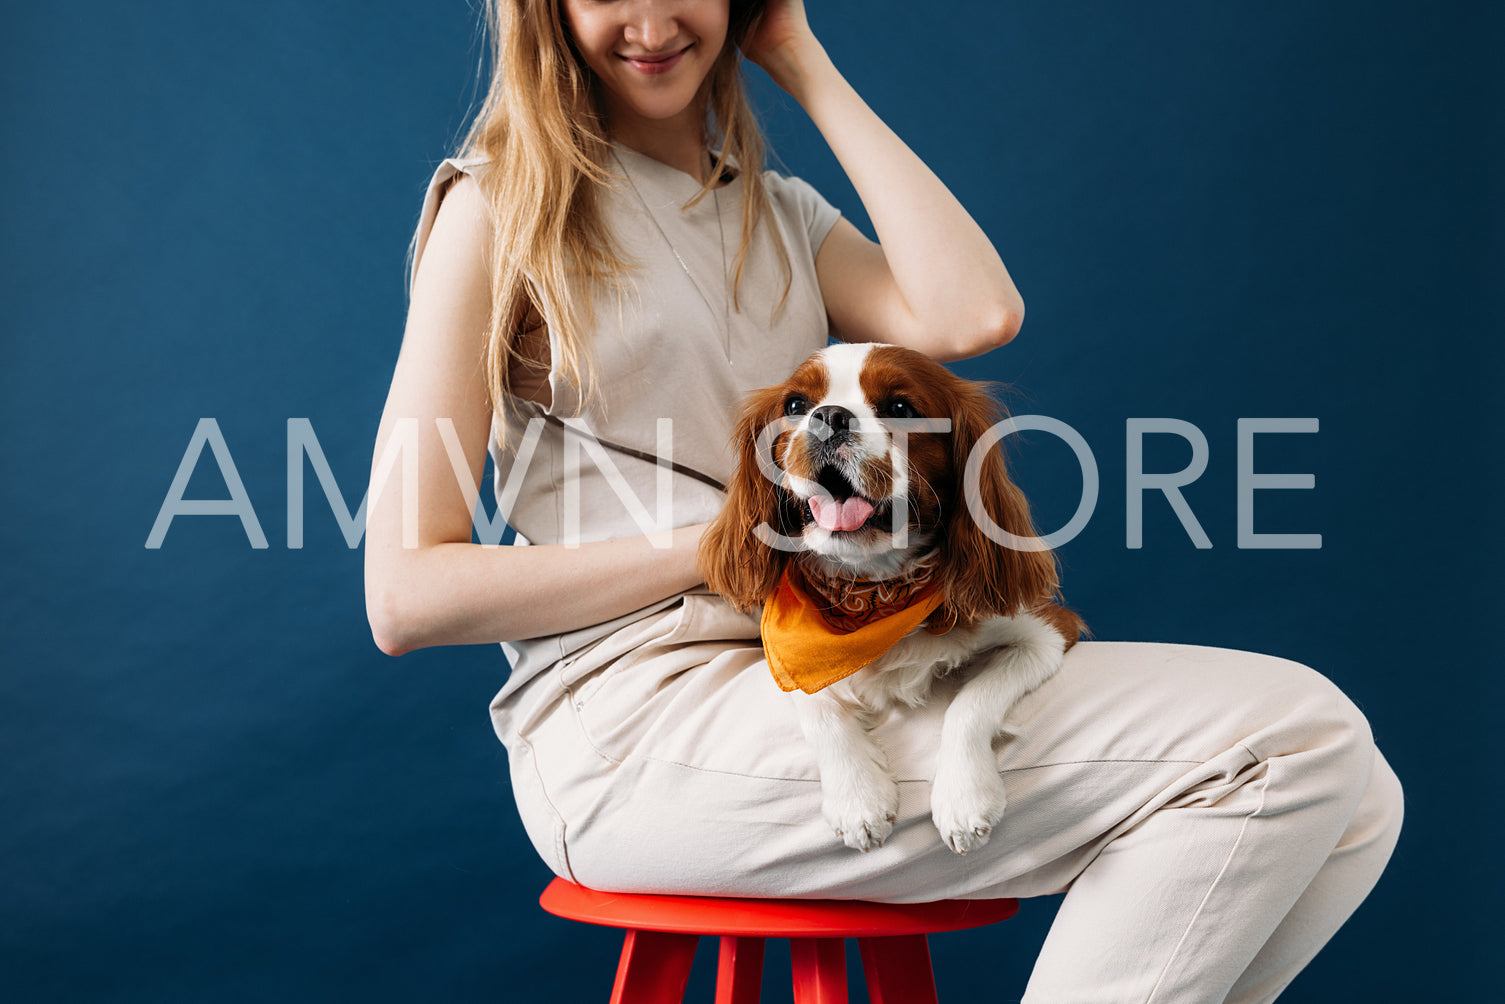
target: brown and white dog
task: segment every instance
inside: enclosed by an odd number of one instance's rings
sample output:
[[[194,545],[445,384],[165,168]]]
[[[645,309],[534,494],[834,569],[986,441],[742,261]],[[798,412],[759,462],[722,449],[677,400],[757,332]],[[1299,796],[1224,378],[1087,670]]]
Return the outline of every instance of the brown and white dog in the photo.
[[[824,817],[848,846],[865,851],[882,844],[892,829],[900,802],[897,781],[868,728],[885,709],[899,702],[918,707],[927,700],[937,677],[960,670],[961,684],[944,715],[931,799],[932,818],[947,846],[959,854],[984,845],[1005,810],[1006,796],[991,744],[1015,703],[1054,674],[1084,628],[1078,616],[1052,601],[1059,597],[1055,556],[1038,543],[1025,498],[1008,477],[1000,450],[976,445],[1003,416],[982,385],[961,379],[922,354],[898,347],[841,344],[817,352],[781,384],[751,394],[735,432],[739,459],[725,507],[703,537],[699,558],[709,586],[742,611],[763,606],[764,643],[775,678],[793,694],[803,732],[815,748],[822,785]]]

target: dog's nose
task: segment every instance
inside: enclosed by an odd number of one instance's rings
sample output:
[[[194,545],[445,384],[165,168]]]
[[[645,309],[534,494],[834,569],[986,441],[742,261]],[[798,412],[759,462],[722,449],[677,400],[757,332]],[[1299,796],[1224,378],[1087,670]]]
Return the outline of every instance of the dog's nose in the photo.
[[[817,423],[824,426],[832,435],[848,432],[856,422],[855,416],[849,411],[841,406],[827,405],[816,409],[810,414],[812,425]]]

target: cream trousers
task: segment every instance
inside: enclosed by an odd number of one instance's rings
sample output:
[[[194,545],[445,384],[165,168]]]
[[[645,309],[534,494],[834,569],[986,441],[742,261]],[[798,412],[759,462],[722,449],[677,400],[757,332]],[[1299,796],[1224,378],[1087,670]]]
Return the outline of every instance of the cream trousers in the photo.
[[[1302,664],[1246,652],[1171,644],[1084,642],[1071,649],[1058,676],[1015,707],[995,744],[1009,807],[986,846],[962,857],[944,848],[929,818],[929,789],[947,690],[923,710],[895,710],[874,730],[902,784],[899,820],[884,846],[865,854],[846,848],[821,819],[818,775],[787,696],[777,689],[762,658],[755,622],[711,596],[690,595],[682,604],[626,627],[492,705],[495,724],[508,749],[519,810],[532,841],[553,870],[586,886],[607,890],[905,901],[1066,893],[1024,996],[1034,1004],[1272,1001],[1358,906],[1378,878],[1395,844],[1403,812],[1399,782],[1375,747],[1365,718],[1333,684]]]

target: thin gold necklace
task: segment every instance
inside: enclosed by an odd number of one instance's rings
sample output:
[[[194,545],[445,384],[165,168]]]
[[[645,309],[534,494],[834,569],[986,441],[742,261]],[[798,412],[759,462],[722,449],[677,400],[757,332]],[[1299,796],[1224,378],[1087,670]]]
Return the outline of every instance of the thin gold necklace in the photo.
[[[631,173],[613,148],[612,153],[613,158],[660,235],[713,317],[717,314],[714,307],[677,248],[666,232],[636,183]],[[713,208],[718,223],[718,243],[721,255],[720,273],[723,286],[723,308],[721,312],[723,349],[726,359],[731,361],[730,328],[730,280],[728,272],[724,226],[719,204],[719,185],[712,188]]]

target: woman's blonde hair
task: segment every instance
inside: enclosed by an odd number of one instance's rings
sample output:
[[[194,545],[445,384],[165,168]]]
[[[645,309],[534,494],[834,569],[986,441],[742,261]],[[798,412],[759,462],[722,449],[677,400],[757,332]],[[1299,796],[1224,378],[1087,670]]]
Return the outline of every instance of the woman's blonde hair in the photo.
[[[550,363],[588,398],[593,383],[589,364],[593,290],[618,284],[631,265],[620,257],[601,215],[597,192],[616,177],[604,168],[610,153],[600,84],[576,52],[557,0],[487,0],[485,16],[490,37],[491,83],[480,110],[460,146],[459,157],[488,157],[491,167],[478,179],[492,214],[493,234],[490,256],[492,306],[484,364],[491,405],[500,412],[509,399],[509,370],[518,357],[514,343],[532,306],[549,328],[560,357]],[[733,306],[752,238],[768,203],[762,175],[763,139],[742,84],[738,45],[761,13],[766,0],[731,0],[727,41],[703,88],[707,104],[704,144],[720,152],[694,204],[712,189],[730,161],[741,169],[744,201],[741,238],[734,266]],[[770,232],[789,291],[789,257],[775,226]]]

